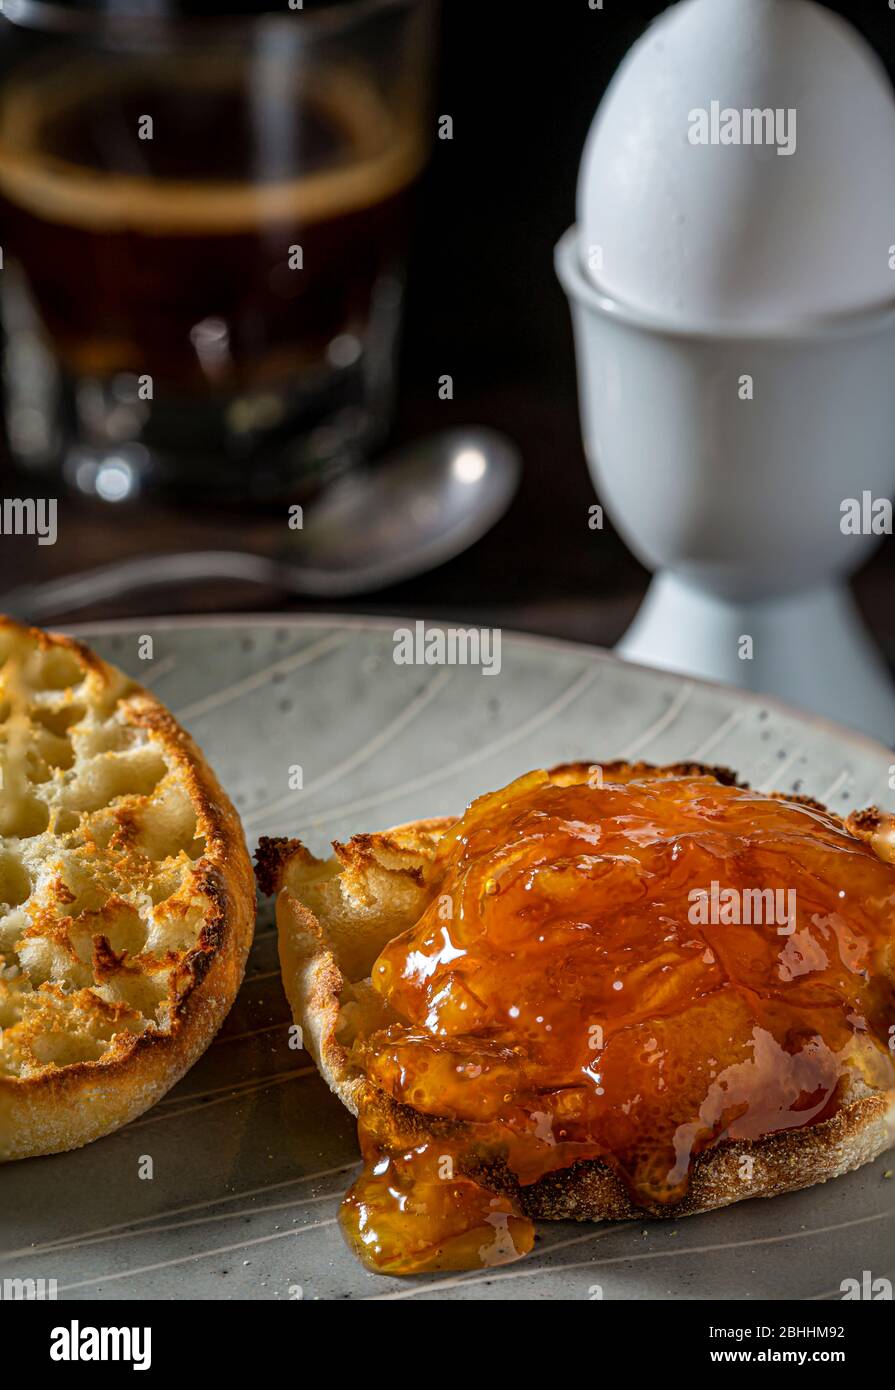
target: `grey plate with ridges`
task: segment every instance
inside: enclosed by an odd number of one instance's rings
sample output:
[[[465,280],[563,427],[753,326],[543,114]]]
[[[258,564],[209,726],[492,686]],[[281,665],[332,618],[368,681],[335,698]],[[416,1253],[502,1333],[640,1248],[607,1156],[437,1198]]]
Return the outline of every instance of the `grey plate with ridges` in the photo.
[[[353,1122],[317,1076],[306,1054],[291,1051],[270,913],[262,910],[244,986],[217,1040],[181,1083],[155,1108],[119,1133],[74,1153],[9,1165],[2,1172],[1,1276],[56,1279],[59,1298],[571,1298],[717,1298],[836,1299],[844,1278],[895,1274],[895,1179],[885,1178],[893,1154],[847,1177],[804,1192],[675,1222],[590,1225],[543,1223],[535,1257],[501,1271],[401,1281],[368,1276],[345,1250],[335,1220],[339,1199],[358,1166]],[[536,766],[577,758],[639,757],[656,763],[691,758],[731,766],[758,788],[811,793],[838,810],[888,801],[890,752],[869,740],[752,696],[629,665],[585,647],[503,635],[501,673],[490,677],[471,667],[398,666],[392,660],[394,621],[250,618],[201,623],[154,620],[84,629],[78,634],[153,689],[195,734],[244,818],[250,843],[260,834],[299,834],[319,853],[331,839],[439,813],[459,812],[470,798]],[[153,660],[140,660],[139,638],[153,636]],[[290,790],[290,768],[302,767],[302,790]],[[141,1158],[152,1157],[153,1178],[140,1178]]]

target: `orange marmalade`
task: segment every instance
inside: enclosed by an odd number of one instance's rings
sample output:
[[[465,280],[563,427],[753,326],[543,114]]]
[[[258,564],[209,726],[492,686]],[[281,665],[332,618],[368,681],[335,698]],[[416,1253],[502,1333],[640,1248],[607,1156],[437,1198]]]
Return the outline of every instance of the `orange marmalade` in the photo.
[[[560,784],[545,773],[534,773],[473,803],[439,843],[430,903],[417,924],[384,947],[371,978],[396,1021],[355,1046],[354,1058],[366,1077],[359,1129],[366,1168],[341,1207],[342,1230],[366,1266],[380,1273],[403,1274],[501,1264],[531,1250],[535,1231],[524,1213],[531,1184],[581,1161],[598,1160],[614,1172],[633,1204],[649,1215],[669,1215],[686,1192],[695,1157],[724,1141],[748,1141],[825,1121],[853,1086],[895,1090],[894,869],[819,807],[770,798],[705,775],[657,776],[622,782]]]

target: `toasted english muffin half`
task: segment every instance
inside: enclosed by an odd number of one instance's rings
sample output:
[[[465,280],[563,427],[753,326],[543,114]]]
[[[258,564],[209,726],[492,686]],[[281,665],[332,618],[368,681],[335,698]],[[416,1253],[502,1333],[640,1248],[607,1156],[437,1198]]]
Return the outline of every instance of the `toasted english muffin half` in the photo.
[[[78,642],[0,619],[0,1161],[76,1148],[114,1130],[150,1107],[180,1078],[211,1041],[237,994],[253,932],[256,891],[239,818],[195,743],[157,699]]]
[[[462,1137],[463,1123],[434,1117],[397,1102],[380,1089],[371,1096],[369,1081],[351,1061],[351,1046],[396,1020],[370,981],[371,968],[387,942],[416,924],[438,888],[433,873],[437,842],[454,821],[452,817],[416,821],[381,833],[356,835],[346,844],[334,843],[334,858],[318,860],[297,839],[262,839],[256,857],[256,874],[262,893],[275,896],[282,978],[294,1017],[323,1078],[351,1112],[357,1115],[362,1094],[366,1110],[381,1110],[389,1129],[410,1147],[429,1139]],[[776,1195],[826,1181],[876,1158],[895,1142],[895,1092],[873,1090],[857,1072],[841,1088],[835,1113],[822,1122],[768,1134],[754,1141],[726,1140],[695,1157],[685,1197],[668,1207],[635,1205],[614,1170],[600,1160],[579,1161],[523,1186],[500,1161],[469,1172],[491,1187],[512,1194],[524,1214],[535,1219],[614,1220],[649,1216],[675,1218],[718,1208],[746,1198]],[[747,789],[730,770],[690,762],[659,767],[643,763],[568,763],[550,770],[549,779],[560,786],[585,781],[595,765],[610,782],[703,775]],[[821,811],[846,832],[869,843],[882,860],[895,864],[895,822],[874,807],[843,820],[809,797],[776,794],[772,797]],[[895,930],[888,964],[895,979]],[[743,1159],[751,1159],[748,1184],[742,1178]]]

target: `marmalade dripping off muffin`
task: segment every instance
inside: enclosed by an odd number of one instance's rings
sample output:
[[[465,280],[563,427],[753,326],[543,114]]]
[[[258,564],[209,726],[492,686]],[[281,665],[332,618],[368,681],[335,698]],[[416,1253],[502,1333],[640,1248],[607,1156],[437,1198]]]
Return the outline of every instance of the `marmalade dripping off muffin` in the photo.
[[[267,841],[261,848],[261,885],[277,890],[284,977],[290,999],[324,1075],[357,1115],[365,1169],[342,1205],[341,1222],[349,1244],[372,1271],[401,1274],[501,1264],[529,1252],[535,1239],[531,1218],[672,1217],[823,1181],[873,1158],[895,1138],[895,879],[887,821],[872,811],[844,823],[815,803],[754,793],[726,773],[699,768],[605,767],[597,778],[583,765],[530,774],[472,804],[459,822],[426,822],[336,847],[336,863],[322,864],[295,842]]]

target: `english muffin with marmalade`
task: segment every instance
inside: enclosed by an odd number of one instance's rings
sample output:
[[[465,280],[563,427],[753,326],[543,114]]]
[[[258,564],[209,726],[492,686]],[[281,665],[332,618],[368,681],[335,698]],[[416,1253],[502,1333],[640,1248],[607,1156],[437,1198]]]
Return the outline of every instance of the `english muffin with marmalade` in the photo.
[[[398,1274],[499,1264],[531,1250],[534,1218],[591,1220],[683,1216],[824,1181],[878,1157],[895,1139],[895,832],[890,820],[874,809],[842,820],[812,800],[753,792],[723,768],[575,764],[533,773],[473,802],[461,818],[424,821],[335,845],[335,858],[320,862],[295,840],[262,841],[257,869],[263,891],[276,894],[283,982],[323,1078],[357,1116],[365,1169],[342,1206],[342,1228],[361,1259],[376,1272]]]
[[[211,1041],[238,991],[253,930],[255,898],[251,865],[237,815],[196,745],[156,698],[77,642],[0,619],[0,1159],[9,1160],[74,1148],[110,1132],[147,1109],[175,1083]]]

